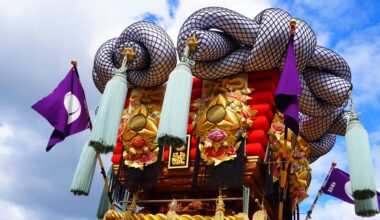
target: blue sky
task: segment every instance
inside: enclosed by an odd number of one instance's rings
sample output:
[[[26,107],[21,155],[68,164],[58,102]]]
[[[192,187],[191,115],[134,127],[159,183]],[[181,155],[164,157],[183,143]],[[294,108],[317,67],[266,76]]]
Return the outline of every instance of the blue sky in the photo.
[[[361,1],[339,0],[335,1],[319,0],[272,1],[268,0],[218,0],[205,2],[201,0],[183,1],[178,0],[158,1],[146,0],[132,1],[74,0],[59,1],[27,0],[3,0],[0,9],[0,173],[0,212],[9,219],[52,219],[65,220],[94,219],[102,184],[101,177],[97,168],[90,197],[74,197],[69,191],[71,181],[81,149],[89,134],[87,131],[71,137],[47,154],[44,149],[52,129],[46,121],[29,108],[33,103],[50,92],[65,75],[70,67],[70,60],[75,57],[79,63],[79,69],[92,116],[100,97],[92,81],[91,74],[93,58],[98,47],[105,41],[120,34],[124,28],[135,21],[144,19],[154,21],[164,27],[175,42],[180,26],[191,13],[200,8],[208,6],[220,6],[232,9],[252,18],[262,10],[269,7],[278,7],[288,11],[293,16],[304,20],[309,23],[317,35],[318,44],[333,49],[346,59],[352,70],[354,88],[353,93],[358,111],[362,112],[361,121],[369,131],[378,190],[380,190],[380,141],[379,115],[380,111],[380,17],[378,13],[380,5],[377,1]],[[347,171],[347,157],[344,144],[344,138],[340,137],[332,151],[312,165],[313,171],[313,179],[310,189],[310,199],[305,200],[301,211],[306,212],[321,184],[332,161],[338,162],[338,167]],[[314,212],[313,219],[360,219],[354,215],[353,206],[328,196],[323,195]],[[104,159],[109,166],[109,154]]]

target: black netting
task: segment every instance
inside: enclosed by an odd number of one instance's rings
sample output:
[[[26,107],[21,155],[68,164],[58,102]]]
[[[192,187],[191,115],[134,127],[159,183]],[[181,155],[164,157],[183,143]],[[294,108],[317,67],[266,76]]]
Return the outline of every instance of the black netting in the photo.
[[[263,11],[253,19],[244,16],[228,9],[217,7],[208,7],[200,10],[192,14],[185,22],[181,28],[178,38],[177,47],[178,54],[181,55],[190,36],[195,36],[199,42],[197,49],[189,57],[197,63],[192,67],[193,75],[205,79],[215,79],[233,75],[242,72],[251,72],[276,68],[282,69],[289,37],[289,23],[291,16],[286,12],[280,9],[271,8]],[[302,120],[300,126],[302,136],[313,143],[320,143],[313,146],[330,146],[335,136],[326,138],[326,133],[339,134],[344,134],[346,125],[343,110],[347,102],[347,94],[351,87],[351,74],[350,69],[344,59],[333,51],[323,47],[316,45],[316,38],[314,33],[307,23],[297,18],[297,27],[294,38],[294,46],[303,94],[299,97],[300,109]],[[137,55],[133,62],[129,64],[128,79],[131,84],[143,87],[150,87],[159,85],[165,82],[176,63],[176,55],[173,43],[163,29],[152,23],[146,22],[136,22],[123,31],[119,38],[109,40],[100,47],[95,58],[93,76],[97,88],[102,92],[109,79],[113,76],[112,69],[120,66],[121,61],[120,52],[125,47],[133,47]],[[325,153],[328,147],[324,147],[322,151],[314,150],[313,157],[317,158]]]
[[[126,47],[131,47],[135,50],[136,56],[132,62],[128,64],[128,69],[127,74],[129,82],[136,86],[143,87],[151,87],[160,85],[166,82],[171,71],[175,68],[176,62],[176,53],[174,45],[169,36],[162,28],[155,24],[148,22],[136,22],[125,29],[119,37],[108,41],[99,48],[95,58],[93,76],[95,84],[101,93],[103,92],[105,85],[113,76],[112,68],[116,68],[120,67],[122,59],[120,52]]]
[[[193,35],[198,39],[199,43],[197,50],[191,55],[191,59],[195,60],[197,64],[192,67],[193,75],[205,79],[215,79],[232,75],[243,72],[252,72],[262,70],[266,70],[277,67],[281,70],[283,65],[290,32],[289,22],[291,17],[287,12],[274,8],[265,10],[258,15],[254,19],[250,19],[233,11],[224,8],[214,7],[208,7],[200,10],[192,14],[185,22],[181,28],[178,38],[177,49],[180,55],[186,45],[186,40]],[[300,127],[302,136],[313,144],[314,148],[322,147],[320,151],[314,149],[312,157],[316,158],[330,151],[335,135],[326,135],[327,133],[344,134],[345,130],[344,115],[343,110],[347,102],[347,94],[351,87],[351,76],[350,69],[344,59],[331,50],[316,45],[316,38],[315,34],[308,24],[297,18],[297,27],[294,37],[294,47],[297,65],[300,75],[301,84],[303,91],[299,99],[302,116]]]
[[[316,141],[310,142],[310,151],[309,158],[312,163],[320,157],[328,153],[333,147],[335,143],[336,139],[336,135],[327,133],[328,134],[324,134],[321,138]]]

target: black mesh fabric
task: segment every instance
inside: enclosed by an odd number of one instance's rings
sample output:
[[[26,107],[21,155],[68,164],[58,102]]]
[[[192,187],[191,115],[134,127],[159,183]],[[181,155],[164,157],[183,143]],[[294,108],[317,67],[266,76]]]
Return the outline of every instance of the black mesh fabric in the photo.
[[[276,68],[281,71],[284,63],[286,50],[289,40],[289,34],[290,30],[289,23],[291,15],[280,9],[274,8],[266,9],[252,19],[246,17],[228,9],[217,7],[208,7],[195,12],[182,24],[177,43],[177,51],[182,52],[186,45],[186,40],[191,36],[195,36],[199,42],[197,49],[189,57],[197,62],[192,68],[193,75],[208,80],[229,76],[243,72],[251,72]],[[303,90],[299,100],[302,118],[300,126],[301,134],[312,146],[312,156],[314,160],[330,151],[335,142],[335,134],[344,135],[346,126],[344,107],[346,106],[348,97],[347,95],[351,88],[351,74],[349,66],[343,58],[331,50],[317,45],[316,35],[308,24],[300,19],[296,19],[297,23],[294,39],[294,48],[296,56],[297,67],[299,71],[301,84]]]
[[[283,10],[274,8],[266,9],[252,19],[228,9],[217,7],[208,7],[195,12],[188,18],[182,26],[178,36],[177,47],[178,54],[181,55],[185,48],[187,39],[191,36],[195,36],[199,42],[196,50],[189,57],[197,63],[192,68],[193,75],[205,79],[216,79],[244,72],[251,72],[275,68],[282,69],[289,37],[289,22],[292,16]],[[335,134],[344,135],[346,126],[344,108],[347,103],[348,93],[351,88],[351,73],[346,61],[332,50],[316,45],[316,38],[315,34],[308,24],[297,18],[297,27],[294,37],[294,46],[303,94],[299,97],[300,109],[302,116],[300,126],[301,134],[315,148],[321,148],[313,151],[313,157],[318,158],[330,150],[335,142]],[[94,82],[99,91],[103,92],[105,85],[113,75],[112,68],[118,68],[121,63],[120,51],[125,47],[132,47],[136,52],[137,56],[128,66],[128,80],[131,86],[151,87],[159,85],[167,81],[169,75],[176,65],[176,53],[173,43],[163,29],[153,23],[145,22],[138,22],[127,27],[119,37],[105,42],[99,49],[95,57],[93,75]]]
[[[114,74],[112,70],[114,68],[118,68],[121,66],[122,58],[120,52],[126,47],[132,47],[137,55],[132,62],[128,64],[127,76],[129,82],[129,86],[148,87],[152,87],[160,85],[166,82],[171,71],[175,68],[177,60],[174,44],[168,34],[160,27],[153,23],[143,21],[141,22],[137,22],[127,27],[118,38],[111,39],[103,44],[98,50],[95,57],[93,72],[93,76],[94,82],[99,91],[103,92],[106,84],[112,77]]]

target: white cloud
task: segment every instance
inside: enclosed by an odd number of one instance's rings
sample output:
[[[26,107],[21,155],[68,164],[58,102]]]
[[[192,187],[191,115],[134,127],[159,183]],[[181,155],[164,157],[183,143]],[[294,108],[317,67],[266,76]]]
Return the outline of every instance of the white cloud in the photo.
[[[359,105],[364,104],[368,104],[379,109],[378,101],[380,97],[380,87],[377,85],[380,80],[380,66],[378,65],[380,62],[380,31],[369,38],[363,37],[363,40],[359,40],[354,37],[343,40],[337,46],[340,53],[347,61],[351,68],[353,85],[354,99],[355,103]],[[362,34],[366,34],[364,30]]]
[[[3,217],[7,219],[18,220],[32,220],[30,219],[36,220],[41,219],[41,216],[33,210],[18,204],[3,200],[0,197],[0,212],[2,216]]]
[[[320,204],[316,206],[313,212],[312,217],[313,220],[357,220],[364,219],[355,215],[354,206],[351,204],[331,199],[324,203],[325,204]],[[379,215],[375,217],[370,219],[376,220],[380,219]]]
[[[24,177],[28,177],[28,184],[33,185],[37,185],[43,187],[47,187],[49,184],[46,179],[40,177],[34,176],[25,176],[22,174],[23,170],[20,170],[19,163],[15,162],[18,160],[22,160],[18,162],[26,162],[29,160],[27,158],[37,153],[36,146],[44,146],[39,135],[34,132],[34,131],[27,128],[17,127],[7,123],[0,126],[0,185],[2,186],[0,189],[0,193],[4,195],[6,194],[13,193],[9,190],[23,183],[19,181]]]
[[[317,45],[323,46],[325,47],[329,47],[331,39],[329,38],[331,38],[329,33],[327,32],[323,32],[321,33],[317,33]]]
[[[170,20],[167,31],[172,38],[176,44],[177,37],[181,26],[190,15],[201,8],[213,6],[224,7],[238,12],[243,15],[248,16],[246,17],[252,18],[260,12],[265,9],[271,7],[271,0],[243,0],[239,1],[231,0],[216,0],[212,1],[196,0],[187,1],[185,0],[181,0],[175,14],[174,18],[171,22]]]
[[[44,69],[51,68],[46,73],[59,74],[54,71],[62,67],[53,66],[56,58],[61,63],[67,63],[69,58],[61,55],[65,49],[69,51],[79,47],[79,51],[86,51],[87,55],[78,62],[80,66],[87,66],[85,75],[90,75],[93,56],[100,45],[107,40],[118,36],[125,27],[141,18],[142,14],[149,12],[160,17],[159,24],[165,28],[176,44],[178,32],[185,19],[198,9],[209,6],[219,6],[231,9],[252,18],[262,10],[271,6],[271,0],[252,1],[220,0],[210,1],[196,0],[180,2],[173,19],[169,15],[167,1],[161,0],[152,2],[148,0],[130,1],[116,0],[111,2],[98,0],[70,1],[58,1],[4,0],[0,8],[0,32],[9,34],[3,36],[0,45],[13,45],[17,50],[25,44],[46,44],[51,51],[47,51],[40,48],[32,48],[49,58]],[[40,124],[26,124],[22,125],[6,122],[0,128],[0,213],[8,213],[9,219],[42,219],[41,215],[24,205],[22,199],[28,199],[37,206],[41,206],[43,201],[31,198],[30,193],[43,190],[55,200],[63,197],[62,194],[68,195],[68,207],[88,205],[78,198],[72,197],[66,188],[69,184],[74,170],[81,146],[69,146],[79,144],[71,140],[76,139],[84,140],[86,135],[67,140],[47,155],[43,150],[51,128],[47,131],[47,126],[42,126],[41,130],[36,129]],[[348,60],[354,76],[355,94],[364,98],[356,102],[362,102],[379,100],[380,89],[377,85],[380,80],[379,68],[380,58],[379,51],[380,46],[379,35],[373,35],[360,41],[353,37],[347,38],[340,42],[338,48],[344,58]],[[313,178],[310,188],[311,197],[303,203],[310,204],[314,198],[330,166],[332,161],[336,161],[340,168],[347,170],[347,157],[341,140],[329,154],[321,158],[313,166]],[[327,203],[320,203],[314,212],[313,219],[333,220],[338,219],[355,219],[353,212],[353,206],[331,198]],[[323,12],[324,19],[333,18],[344,23],[348,20],[339,18],[343,14],[347,13],[347,7],[340,1],[296,1],[296,5],[309,4],[313,9]],[[312,19],[312,25],[318,35],[318,45],[329,45],[334,34],[325,30],[330,23],[320,23],[319,19]],[[44,75],[38,75],[40,71],[35,68],[36,64],[24,58],[30,72],[31,77],[40,79]],[[66,218],[63,212],[48,204],[47,209],[51,209],[58,219]],[[50,81],[36,84],[46,91],[50,91],[53,87]],[[377,140],[373,152],[374,158],[380,158],[379,142]],[[20,206],[8,199],[12,194],[21,198]],[[380,160],[374,160],[375,172],[380,170]],[[6,63],[16,63],[20,61],[19,57],[12,57],[14,62],[8,62],[8,55]],[[372,133],[371,137],[380,137],[380,131]],[[301,7],[295,16],[302,18]],[[41,172],[37,173],[32,167],[37,165]],[[20,36],[24,36],[22,41],[12,39]],[[33,54],[37,61],[41,62],[42,58]],[[92,84],[90,77],[86,77],[88,84]],[[12,119],[20,116],[12,112]],[[107,168],[110,162],[108,157],[105,161]],[[380,180],[380,175],[376,175],[378,185]],[[28,194],[20,196],[20,192],[24,193],[29,190]],[[98,181],[95,185],[102,185],[101,180]],[[97,198],[89,198],[95,201],[90,204],[96,203]],[[93,206],[93,214],[96,210],[96,205]],[[40,117],[33,113],[33,118]],[[8,28],[3,27],[6,21]],[[91,94],[90,98],[97,95]],[[71,217],[68,219],[80,219]],[[15,89],[14,93],[20,92]]]
[[[83,219],[86,217],[95,216],[98,199],[103,185],[100,175],[95,175],[91,195],[85,198],[78,198],[72,195],[69,191],[72,176],[79,157],[80,152],[84,142],[84,137],[88,139],[88,133],[84,132],[73,137],[70,137],[63,143],[58,144],[51,152],[46,153],[44,148],[52,128],[42,137],[39,133],[45,133],[35,129],[40,124],[32,124],[35,127],[25,126],[25,123],[18,124],[21,120],[18,118],[12,118],[10,123],[9,119],[5,119],[0,115],[0,186],[0,213],[7,213],[7,219],[39,219],[43,220],[48,219]],[[110,157],[103,157],[105,166],[110,167]],[[46,123],[43,118],[39,118],[41,122]],[[96,174],[100,173],[97,166]]]
[[[8,139],[13,137],[14,135],[14,133],[11,128],[8,124],[0,124],[0,144],[4,144],[7,140]]]
[[[372,159],[376,184],[377,186],[377,191],[379,191],[380,193],[380,159],[379,161],[380,155],[380,129],[379,127],[376,131],[372,132],[369,134],[371,149]]]
[[[6,170],[6,168],[9,159],[15,151],[15,150],[7,145],[7,143],[10,139],[14,137],[14,132],[11,127],[7,124],[2,124],[4,125],[0,125],[0,170],[2,170],[2,172],[0,172],[0,184],[2,188],[7,189],[11,187],[12,185],[13,180],[7,176],[9,175],[7,168]]]
[[[148,0],[130,1],[116,0],[111,2],[99,0],[94,1],[90,0],[77,1],[73,0],[63,1],[56,0],[52,1],[39,1],[23,0],[19,1],[7,0],[2,4],[0,11],[0,17],[9,20],[10,23],[23,22],[28,18],[28,25],[32,25],[36,26],[36,31],[42,32],[41,37],[57,37],[57,34],[74,34],[86,38],[88,45],[84,45],[83,50],[89,50],[90,57],[94,55],[98,47],[107,40],[119,36],[126,26],[141,19],[141,15],[149,12],[163,18],[164,21],[169,20],[169,7],[165,0],[158,0],[153,2]],[[59,31],[68,29],[70,26],[73,33],[63,33]],[[15,25],[16,28],[23,25]]]

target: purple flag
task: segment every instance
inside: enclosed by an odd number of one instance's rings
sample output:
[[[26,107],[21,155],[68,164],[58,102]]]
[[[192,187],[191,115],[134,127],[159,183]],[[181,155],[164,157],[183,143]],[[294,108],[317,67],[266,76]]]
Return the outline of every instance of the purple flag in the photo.
[[[280,78],[275,95],[275,103],[278,109],[284,116],[284,122],[286,126],[292,130],[295,134],[299,134],[299,121],[300,123],[299,113],[298,96],[301,95],[302,90],[299,78],[299,74],[297,69],[296,60],[293,43],[293,37],[291,37],[288,47],[285,61],[283,70],[281,74]]]
[[[48,151],[56,144],[64,140],[68,136],[75,134],[89,128],[90,122],[84,91],[79,79],[76,69],[72,68],[54,91],[47,96],[43,98],[33,105],[32,108],[43,116],[55,128],[47,145],[46,151]]]
[[[354,204],[354,199],[352,196],[352,191],[350,183],[350,175],[345,172],[339,169],[335,168],[334,168],[331,173],[326,183],[322,189],[323,193],[326,194],[333,196],[342,200],[349,203]],[[380,194],[378,191],[377,194],[378,203],[380,206]]]

